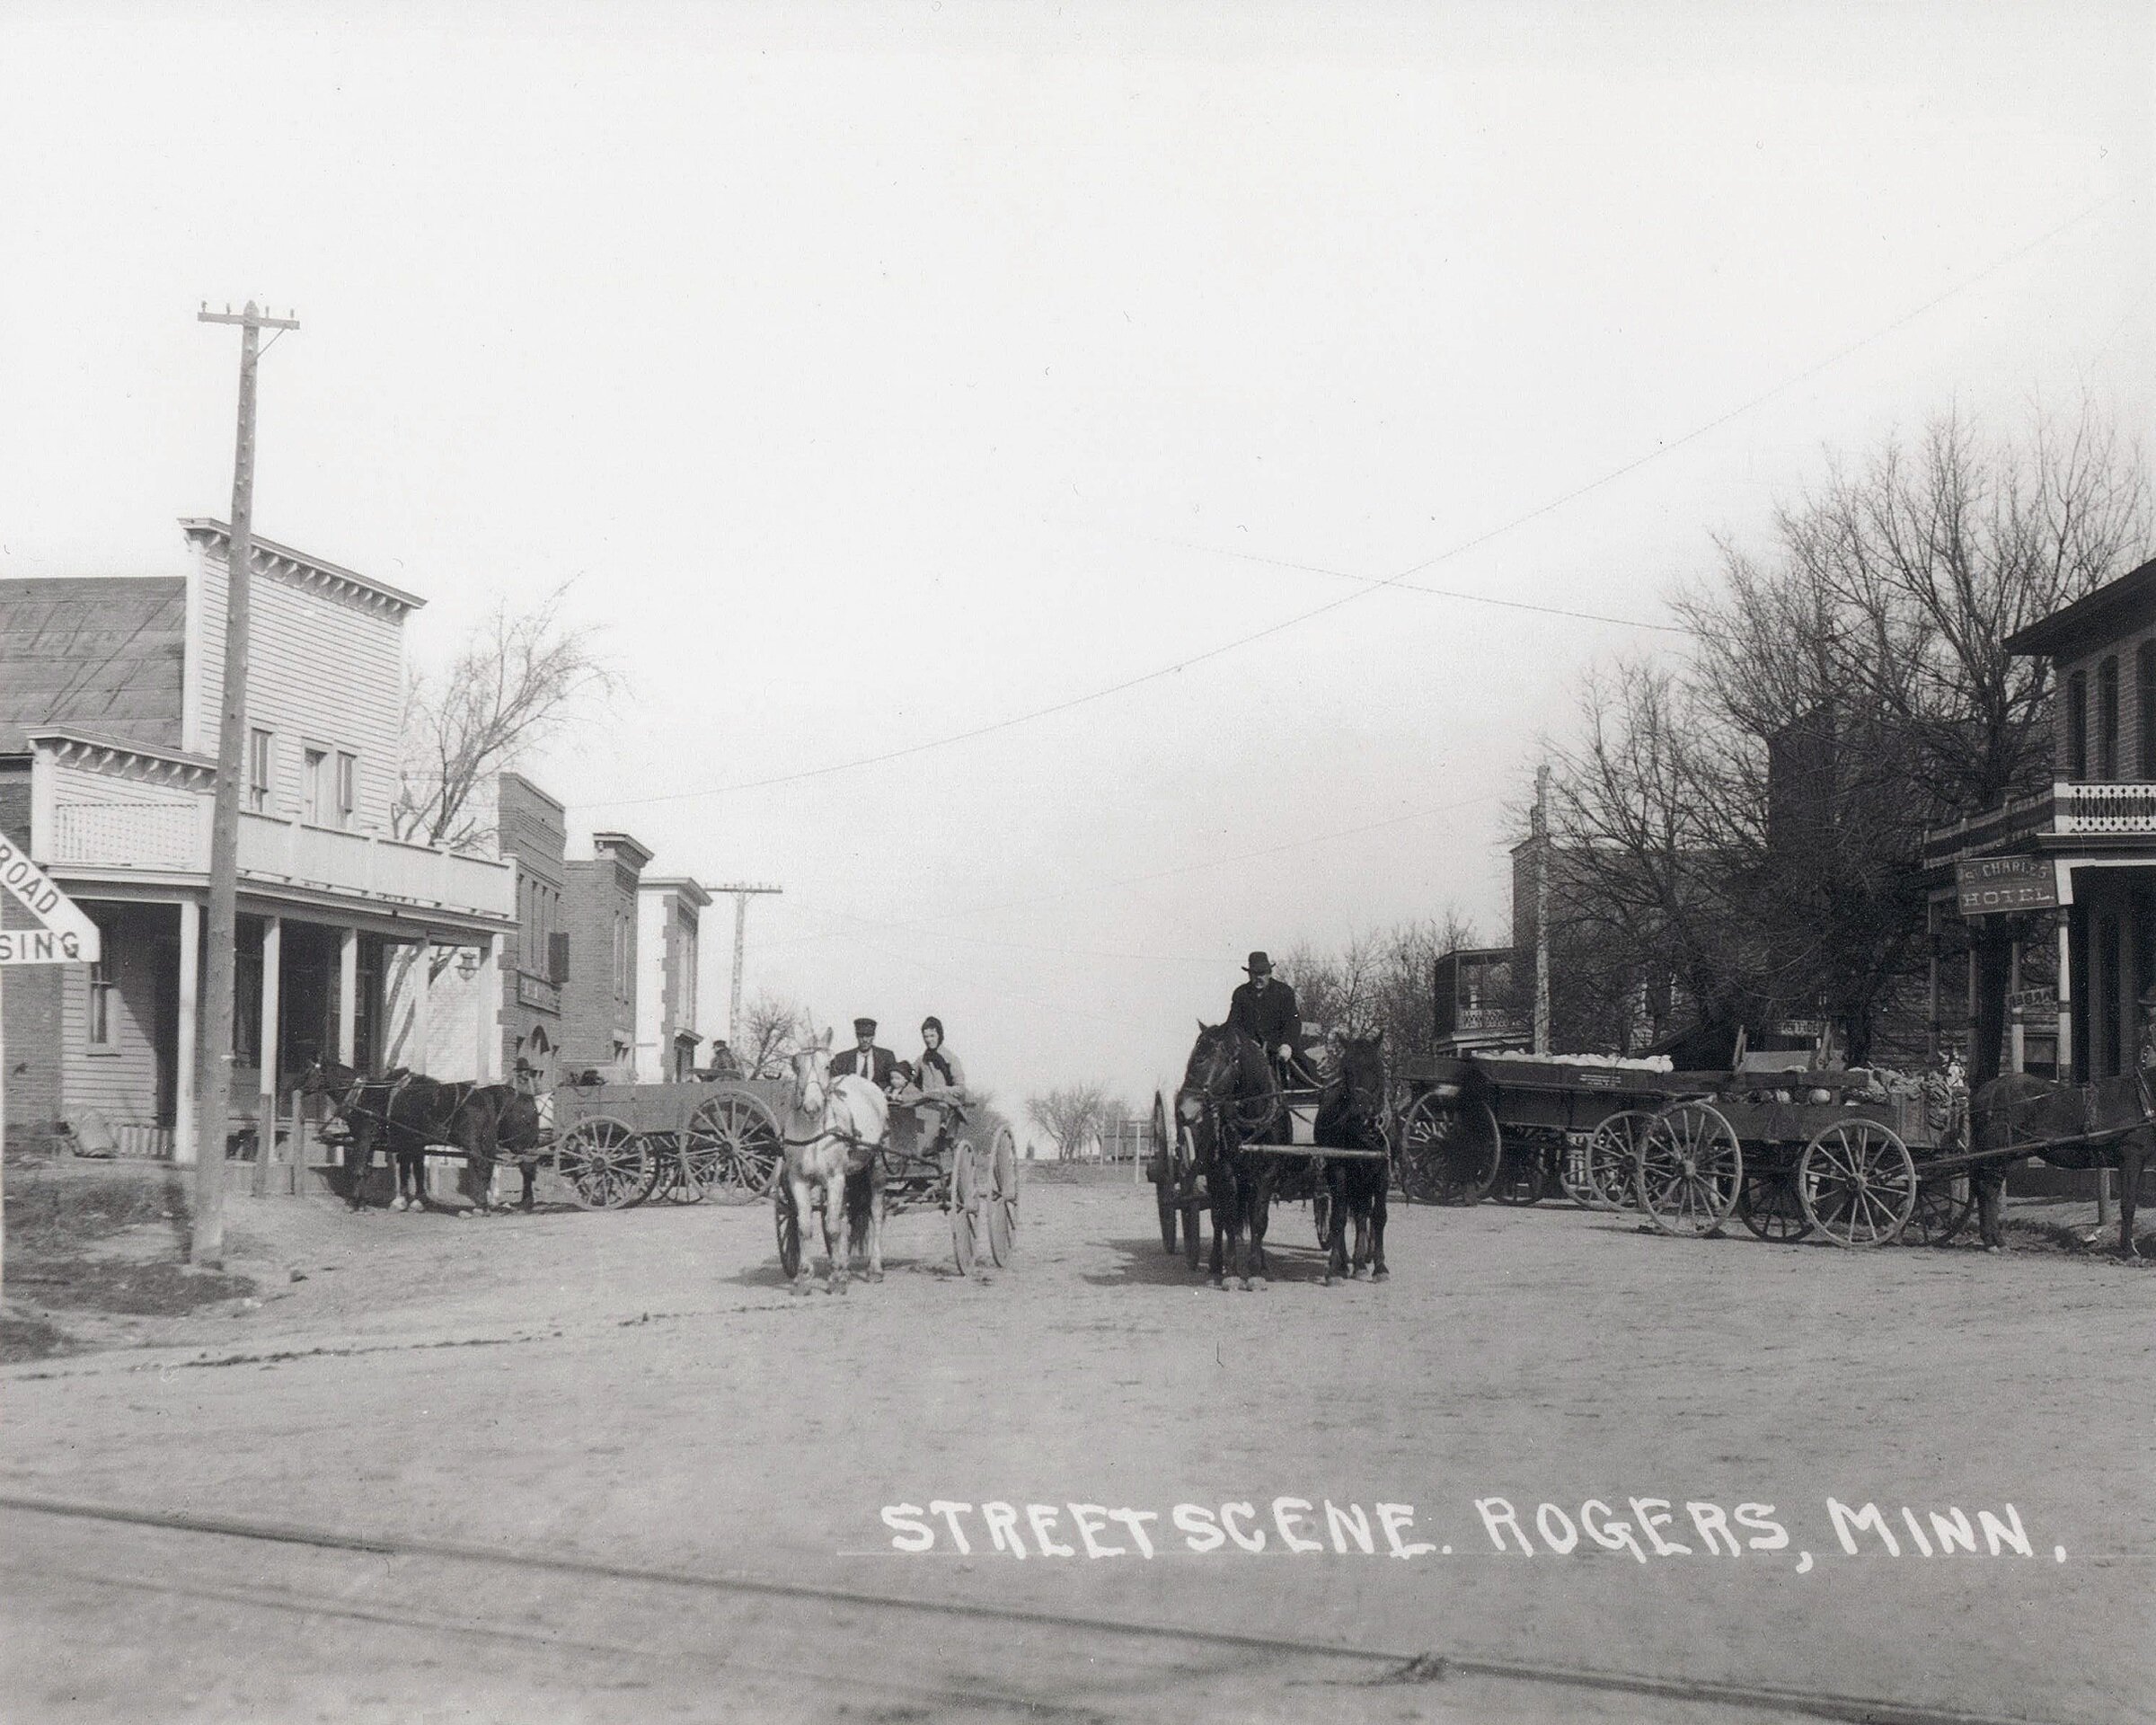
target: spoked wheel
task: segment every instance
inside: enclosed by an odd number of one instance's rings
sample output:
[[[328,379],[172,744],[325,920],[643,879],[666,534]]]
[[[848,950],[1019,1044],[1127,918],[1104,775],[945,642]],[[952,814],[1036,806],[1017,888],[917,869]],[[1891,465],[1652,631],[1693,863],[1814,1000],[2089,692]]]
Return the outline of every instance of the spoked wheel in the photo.
[[[1489,1194],[1499,1203],[1524,1207],[1538,1203],[1546,1191],[1548,1176],[1546,1160],[1539,1143],[1514,1146],[1505,1154],[1499,1173]]]
[[[997,1268],[1007,1267],[1014,1259],[1019,1221],[1019,1172],[1014,1141],[1008,1128],[999,1128],[988,1151],[989,1182],[985,1200],[986,1234],[991,1260]]]
[[[1787,1168],[1745,1169],[1737,1204],[1737,1214],[1756,1237],[1768,1242],[1792,1243],[1808,1237],[1814,1229],[1798,1197],[1793,1172]]]
[[[1157,1206],[1163,1251],[1171,1256],[1177,1250],[1180,1206],[1174,1197],[1176,1187],[1176,1166],[1173,1153],[1174,1142],[1168,1133],[1168,1115],[1163,1095],[1156,1091],[1153,1107],[1152,1128],[1154,1154],[1153,1168]]]
[[[1972,1182],[1967,1174],[1919,1180],[1914,1208],[1900,1236],[1904,1244],[1947,1246],[1966,1228],[1976,1207]]]
[[[1488,1192],[1497,1180],[1503,1157],[1502,1138],[1496,1118],[1487,1103],[1470,1100],[1448,1101],[1427,1091],[1409,1110],[1401,1123],[1402,1181],[1409,1198],[1437,1204],[1472,1204]]]
[[[1658,1114],[1641,1144],[1639,1163],[1639,1187],[1641,1204],[1658,1230],[1683,1237],[1705,1237],[1717,1234],[1736,1208],[1744,1176],[1740,1143],[1727,1119],[1703,1101],[1683,1101]]]
[[[665,1196],[681,1203],[697,1203],[719,1186],[724,1172],[723,1152],[707,1141],[699,1141],[686,1131],[677,1137],[673,1152],[666,1158],[668,1166]]]
[[[970,1141],[960,1137],[953,1146],[949,1203],[954,1256],[960,1275],[971,1278],[976,1267],[982,1232],[979,1212],[979,1193],[974,1150]]]
[[[1649,1110],[1628,1110],[1609,1115],[1596,1126],[1583,1154],[1583,1181],[1591,1207],[1612,1211],[1639,1208],[1638,1170],[1640,1151],[1657,1118]]]
[[[610,1116],[593,1116],[579,1121],[560,1137],[556,1150],[556,1171],[570,1183],[577,1204],[586,1209],[622,1209],[642,1201],[649,1193],[658,1172],[658,1163],[642,1137],[623,1122]]]
[[[1862,1118],[1841,1121],[1822,1130],[1806,1146],[1798,1165],[1797,1190],[1806,1216],[1829,1239],[1844,1247],[1871,1247],[1892,1242],[1910,1221],[1917,1202],[1918,1184],[1913,1161],[1900,1135],[1881,1122]]]
[[[791,1183],[782,1181],[774,1188],[774,1218],[781,1268],[790,1281],[799,1274],[801,1261],[801,1219],[797,1209]]]
[[[736,1205],[748,1203],[770,1191],[782,1155],[781,1134],[776,1119],[758,1098],[745,1091],[725,1091],[708,1097],[693,1112],[680,1139],[685,1164],[695,1161],[702,1190],[718,1201]]]

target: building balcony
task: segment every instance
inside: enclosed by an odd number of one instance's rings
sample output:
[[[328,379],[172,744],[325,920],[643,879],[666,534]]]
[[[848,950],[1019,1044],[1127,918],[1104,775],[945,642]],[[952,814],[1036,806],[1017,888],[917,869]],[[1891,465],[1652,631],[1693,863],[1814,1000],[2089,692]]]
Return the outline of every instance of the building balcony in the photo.
[[[1926,868],[1944,867],[1966,859],[2000,854],[2011,850],[2057,852],[2069,846],[2061,841],[2093,842],[2102,849],[2156,846],[2156,783],[2071,783],[2060,782],[2041,792],[1944,827],[1926,830],[1922,854]]]
[[[238,867],[242,889],[357,900],[381,910],[445,914],[504,924],[515,919],[514,863],[243,811],[240,817]],[[213,802],[205,795],[182,801],[54,803],[49,835],[40,834],[42,862],[62,875],[208,878]]]

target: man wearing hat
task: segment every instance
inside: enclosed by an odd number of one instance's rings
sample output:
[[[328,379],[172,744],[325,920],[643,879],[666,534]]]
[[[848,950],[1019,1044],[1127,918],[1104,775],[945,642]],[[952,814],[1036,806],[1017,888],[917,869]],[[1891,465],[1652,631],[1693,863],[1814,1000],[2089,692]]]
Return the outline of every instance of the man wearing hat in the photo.
[[[1275,978],[1267,952],[1252,951],[1245,967],[1249,980],[1233,991],[1227,1023],[1252,1037],[1275,1062],[1286,1067],[1301,1039],[1301,1024],[1294,994],[1291,986]]]
[[[876,1045],[877,1022],[871,1018],[861,1017],[853,1022],[857,1040],[854,1048],[841,1052],[831,1060],[829,1071],[833,1076],[851,1074],[869,1078],[880,1090],[888,1089],[895,1064],[895,1057],[890,1050]]]

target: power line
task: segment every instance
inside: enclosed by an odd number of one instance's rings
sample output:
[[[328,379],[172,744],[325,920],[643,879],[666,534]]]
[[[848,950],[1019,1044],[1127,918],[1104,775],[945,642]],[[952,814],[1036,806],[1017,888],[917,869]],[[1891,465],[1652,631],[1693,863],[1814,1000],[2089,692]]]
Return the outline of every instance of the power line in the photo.
[[[1985,280],[2126,194],[2123,189],[2097,200],[1917,306],[1738,405],[1576,488],[1389,577],[1376,579],[1340,597],[1174,662],[1074,697],[920,743],[782,774],[635,798],[602,799],[579,805],[580,809],[642,807],[780,786],[904,759],[1048,718],[1122,694],[1299,626],[1376,593],[1406,586],[1409,578],[1544,517],[1695,441],[1886,336]],[[1446,592],[1443,597],[1499,604],[1636,628],[1685,632],[1679,627]],[[1337,577],[1342,571],[1312,570]]]

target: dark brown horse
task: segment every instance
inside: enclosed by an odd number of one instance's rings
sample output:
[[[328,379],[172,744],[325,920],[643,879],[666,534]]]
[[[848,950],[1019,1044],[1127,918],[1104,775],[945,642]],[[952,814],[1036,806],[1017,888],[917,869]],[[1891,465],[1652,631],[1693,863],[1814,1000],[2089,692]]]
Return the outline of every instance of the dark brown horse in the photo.
[[[1391,1167],[1389,1155],[1379,1158],[1328,1158],[1323,1163],[1323,1181],[1329,1199],[1326,1285],[1368,1270],[1373,1282],[1389,1278],[1383,1249]],[[1344,1038],[1340,1043],[1339,1075],[1321,1092],[1313,1137],[1318,1146],[1387,1152],[1389,1143],[1385,1125],[1387,1085],[1382,1032],[1368,1038]],[[1352,1216],[1356,1236],[1351,1262],[1347,1245],[1347,1228]]]
[[[2120,1168],[2120,1254],[2135,1257],[2134,1225],[2142,1171],[2156,1147],[2156,1128],[2151,1125],[2150,1094],[2142,1074],[2133,1073],[2084,1085],[2063,1085],[2024,1074],[2009,1073],[1979,1086],[1970,1101],[1970,1148],[1975,1153],[2028,1146],[2030,1153],[2056,1166],[2084,1169]],[[2004,1246],[2001,1209],[2009,1156],[1975,1163],[1971,1172],[1978,1201],[1981,1240],[1986,1247]]]
[[[399,1070],[375,1078],[324,1061],[309,1069],[300,1086],[302,1093],[329,1096],[334,1120],[342,1128],[347,1202],[355,1209],[364,1207],[364,1181],[377,1147],[393,1159],[397,1171],[396,1209],[428,1207],[423,1161],[430,1145],[452,1146],[465,1154],[459,1187],[478,1208],[490,1208],[490,1186],[496,1164],[505,1159],[517,1161],[523,1177],[522,1208],[533,1208],[542,1122],[534,1099],[510,1085],[444,1082]]]
[[[1209,1193],[1214,1219],[1210,1281],[1224,1289],[1228,1274],[1235,1275],[1245,1292],[1262,1286],[1268,1278],[1264,1243],[1278,1158],[1243,1151],[1242,1145],[1258,1140],[1285,1117],[1278,1079],[1260,1046],[1234,1026],[1201,1024],[1176,1101],[1179,1117],[1189,1127]]]

